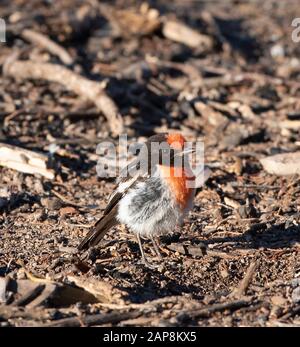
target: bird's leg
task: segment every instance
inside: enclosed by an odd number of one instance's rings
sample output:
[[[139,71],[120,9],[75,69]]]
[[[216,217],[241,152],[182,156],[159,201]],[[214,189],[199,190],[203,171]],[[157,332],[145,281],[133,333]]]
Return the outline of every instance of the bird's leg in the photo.
[[[145,266],[151,269],[156,268],[156,266],[152,264],[149,263],[145,255],[143,248],[141,239],[139,234],[137,234],[137,238],[138,242],[142,257],[142,261]]]
[[[161,253],[159,248],[158,243],[154,237],[152,236],[151,235],[151,240],[154,247],[155,252],[160,260],[164,259],[163,258],[162,254]]]

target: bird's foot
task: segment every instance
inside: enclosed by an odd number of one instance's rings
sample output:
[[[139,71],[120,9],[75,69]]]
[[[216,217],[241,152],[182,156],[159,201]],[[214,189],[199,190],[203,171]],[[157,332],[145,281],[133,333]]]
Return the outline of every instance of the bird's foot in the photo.
[[[160,262],[161,262],[165,259],[164,258],[161,253],[156,251],[155,249],[153,253],[154,253],[154,258],[158,260]]]
[[[161,264],[155,264],[151,262],[151,264],[144,256],[141,260],[141,263],[146,267],[152,270],[157,269],[161,267]]]
[[[163,260],[163,257],[161,253],[159,244],[155,238],[153,237],[151,237],[151,239],[155,253],[158,259],[161,261]]]

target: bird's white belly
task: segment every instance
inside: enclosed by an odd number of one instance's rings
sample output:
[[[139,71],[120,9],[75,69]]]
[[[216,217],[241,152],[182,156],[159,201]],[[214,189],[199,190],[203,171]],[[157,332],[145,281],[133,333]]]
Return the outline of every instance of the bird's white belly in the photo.
[[[138,234],[142,237],[147,238],[154,236],[173,232],[177,225],[182,224],[183,219],[188,210],[189,209],[182,210],[174,198],[173,194],[169,189],[162,181],[159,177],[152,177],[147,180],[147,183],[141,182],[137,184],[135,188],[131,188],[121,200],[119,204],[117,219],[128,227],[133,233]]]

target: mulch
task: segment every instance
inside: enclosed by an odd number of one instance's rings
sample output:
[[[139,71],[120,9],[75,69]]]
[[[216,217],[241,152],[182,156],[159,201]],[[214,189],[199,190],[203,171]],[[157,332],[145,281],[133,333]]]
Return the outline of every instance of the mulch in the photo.
[[[0,326],[300,326],[300,286],[299,175],[280,176],[267,173],[259,162],[262,157],[299,150],[300,90],[300,44],[292,40],[292,21],[299,10],[298,2],[256,1],[149,1],[149,6],[141,1],[119,0],[105,2],[68,0],[59,2],[7,0],[0,3],[0,16],[7,22],[6,43],[0,43],[0,142],[47,155],[55,173],[54,179],[17,171],[7,167],[0,167]],[[114,179],[96,177],[97,144],[105,140],[117,143],[119,133],[126,133],[130,143],[170,129],[180,131],[189,140],[205,142],[205,162],[212,172],[205,185],[197,190],[194,208],[183,228],[160,240],[164,261],[156,270],[150,270],[141,265],[137,240],[122,227],[113,228],[97,248],[90,250],[82,262],[75,248],[101,213],[114,186]],[[147,255],[155,257],[149,243],[144,242]],[[38,38],[33,34],[26,35],[26,28],[43,36]],[[184,34],[178,36],[178,25]]]

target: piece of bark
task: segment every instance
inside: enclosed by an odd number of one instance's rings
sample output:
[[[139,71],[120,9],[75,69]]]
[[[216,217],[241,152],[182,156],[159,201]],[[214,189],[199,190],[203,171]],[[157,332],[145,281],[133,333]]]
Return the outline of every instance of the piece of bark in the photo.
[[[162,31],[164,36],[170,40],[184,44],[189,47],[198,49],[198,51],[205,52],[209,51],[213,45],[213,41],[211,37],[207,35],[201,34],[195,30],[178,21],[168,20],[164,23]]]
[[[6,167],[25,173],[36,175],[41,175],[49,179],[54,179],[55,175],[54,171],[47,167],[48,162],[48,158],[46,155],[18,147],[0,143],[0,166]]]
[[[46,279],[39,278],[32,276],[36,280],[17,280],[10,284],[9,292],[10,291],[14,293],[15,301],[13,301],[12,305],[17,306],[24,306],[32,308],[45,305],[46,303],[51,306],[52,305],[56,307],[66,307],[74,304],[78,302],[81,302],[85,304],[91,304],[101,302],[100,297],[97,298],[94,294],[84,288],[63,283],[56,282]],[[108,300],[103,299],[105,303]]]
[[[77,302],[81,302],[85,304],[93,304],[99,302],[99,299],[97,298],[91,293],[83,288],[78,288],[80,287],[73,286],[66,284],[56,283],[56,289],[51,296],[50,300],[51,304],[55,307],[67,307],[76,304]]]
[[[42,284],[46,285],[45,289],[48,289],[49,296],[48,298],[44,295],[47,300],[51,302],[55,306],[66,306],[71,305],[79,301],[86,304],[93,303],[103,302],[105,303],[113,301],[112,297],[117,300],[122,296],[117,294],[122,293],[105,282],[97,281],[92,279],[73,276],[67,277],[69,282],[73,282],[73,284],[56,282],[47,278],[40,278],[35,276],[26,270],[24,270],[29,280],[21,280],[17,281],[18,286],[24,291],[23,287],[27,285],[33,286]],[[38,300],[35,300],[34,306],[43,303]],[[101,289],[106,295],[100,295]],[[88,286],[90,282],[95,286]]]
[[[68,281],[73,282],[77,287],[81,288],[95,296],[100,302],[105,303],[109,303],[122,304],[124,303],[123,296],[125,296],[125,293],[106,282],[83,276],[67,276]]]
[[[47,50],[52,54],[58,57],[64,64],[69,65],[73,64],[74,61],[70,54],[68,53],[66,49],[56,43],[46,36],[30,29],[24,29],[21,34],[22,37],[28,41],[38,45]]]
[[[39,79],[62,84],[67,89],[93,102],[100,111],[102,111],[108,122],[111,130],[113,134],[120,134],[123,130],[123,120],[119,113],[118,108],[114,101],[106,94],[104,84],[87,79],[64,67],[56,64],[46,63],[40,63],[29,61],[25,61],[15,60],[14,56],[9,57],[3,66],[3,73],[6,75],[11,76],[17,79]]]
[[[45,287],[45,285],[43,284],[35,284],[32,286],[24,293],[24,295],[13,303],[16,306],[25,306],[31,302],[39,296],[43,291]],[[30,283],[31,285],[33,284],[31,283]]]
[[[265,170],[269,173],[281,176],[287,175],[291,175],[300,174],[300,153],[298,150],[298,152],[278,154],[276,155],[270,156],[260,159],[260,162]]]
[[[197,246],[180,244],[176,243],[172,243],[166,247],[171,250],[179,253],[185,255],[189,255],[195,257],[203,257],[206,253],[206,251],[205,246],[204,246],[201,244]]]

